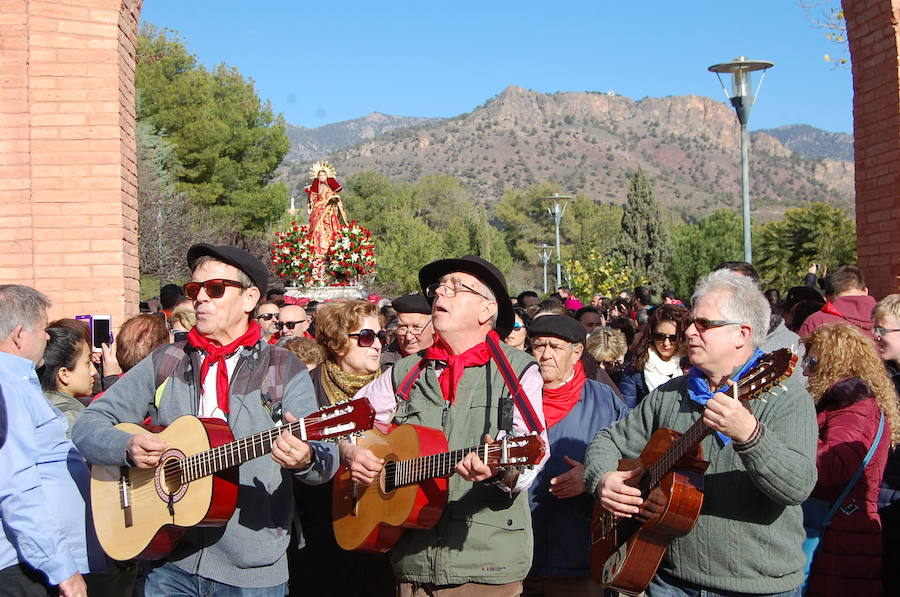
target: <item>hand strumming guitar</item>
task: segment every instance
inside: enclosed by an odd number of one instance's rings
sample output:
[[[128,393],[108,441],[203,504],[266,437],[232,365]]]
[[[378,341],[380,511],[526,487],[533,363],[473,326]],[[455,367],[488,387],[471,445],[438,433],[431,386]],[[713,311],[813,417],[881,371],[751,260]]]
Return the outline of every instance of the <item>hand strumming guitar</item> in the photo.
[[[126,447],[127,456],[133,465],[138,468],[152,468],[157,465],[162,454],[168,447],[166,442],[152,434],[136,434],[131,436]]]
[[[618,516],[628,518],[638,513],[643,502],[640,489],[627,484],[626,481],[638,478],[643,474],[643,468],[639,466],[629,471],[610,471],[601,476],[598,483],[597,494],[602,506],[608,511]]]
[[[339,445],[340,454],[342,463],[350,470],[351,480],[366,487],[373,482],[380,472],[384,464],[384,460],[378,457],[370,450],[365,448],[361,448],[352,443],[343,441]]]

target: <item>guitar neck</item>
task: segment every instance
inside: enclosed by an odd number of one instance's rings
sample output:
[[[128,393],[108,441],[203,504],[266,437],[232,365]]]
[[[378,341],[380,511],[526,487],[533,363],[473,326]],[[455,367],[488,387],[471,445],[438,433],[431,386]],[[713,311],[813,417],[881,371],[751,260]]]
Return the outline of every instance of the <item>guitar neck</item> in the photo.
[[[491,447],[489,443],[406,460],[390,461],[385,465],[386,485],[396,487],[415,484],[430,479],[452,475],[455,470],[455,465],[469,453],[474,452],[478,453],[483,461],[487,461],[487,454]]]
[[[711,429],[704,424],[702,419],[699,419],[675,441],[666,453],[650,466],[648,472],[639,484],[644,496],[648,495],[651,490],[658,486],[662,479],[674,469],[677,463],[694,450],[707,435],[711,433]]]
[[[281,433],[286,430],[302,439],[306,437],[306,421],[302,419],[263,431],[193,455],[185,458],[180,463],[182,470],[182,482],[187,483],[217,473],[270,453],[274,442]]]

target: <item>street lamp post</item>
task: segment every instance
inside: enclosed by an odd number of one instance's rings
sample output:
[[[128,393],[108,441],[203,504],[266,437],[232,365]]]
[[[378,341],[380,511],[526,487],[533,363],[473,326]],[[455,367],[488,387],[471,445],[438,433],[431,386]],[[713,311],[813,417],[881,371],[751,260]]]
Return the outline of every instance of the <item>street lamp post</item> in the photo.
[[[744,260],[752,264],[751,228],[750,215],[749,182],[749,134],[747,126],[751,109],[755,102],[767,69],[773,67],[774,63],[767,61],[751,61],[740,55],[732,61],[709,66],[708,70],[716,74],[726,96],[735,110],[741,127],[742,198],[743,220]],[[762,71],[755,93],[751,95],[752,89],[751,75],[752,71]],[[721,73],[732,74],[732,90],[730,95],[721,77]]]
[[[562,287],[561,264],[560,235],[560,225],[561,219],[569,202],[573,197],[561,195],[557,192],[552,195],[541,199],[552,202],[552,206],[547,208],[549,213],[554,220],[555,224],[556,256],[556,280],[557,288]]]
[[[547,267],[550,258],[552,247],[551,245],[543,244],[536,247],[539,253],[540,259],[543,265],[543,295],[546,296],[548,292],[547,281]]]

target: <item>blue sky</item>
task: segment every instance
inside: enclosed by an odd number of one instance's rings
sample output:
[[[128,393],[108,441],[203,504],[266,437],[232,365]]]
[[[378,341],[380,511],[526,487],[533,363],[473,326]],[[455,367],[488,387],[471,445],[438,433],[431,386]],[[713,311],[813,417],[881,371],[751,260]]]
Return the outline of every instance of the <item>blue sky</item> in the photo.
[[[359,117],[374,111],[403,116],[449,117],[474,109],[510,85],[546,92],[611,90],[632,98],[695,94],[725,101],[717,79],[706,67],[741,55],[776,63],[768,73],[750,120],[751,130],[802,123],[837,132],[852,132],[852,81],[849,69],[834,69],[822,56],[843,51],[812,26],[795,0],[592,1],[423,0],[418,2],[385,0],[320,2],[259,0],[143,0],[142,20],[178,31],[191,52],[208,67],[225,61],[255,81],[257,92],[291,123],[311,127]]]

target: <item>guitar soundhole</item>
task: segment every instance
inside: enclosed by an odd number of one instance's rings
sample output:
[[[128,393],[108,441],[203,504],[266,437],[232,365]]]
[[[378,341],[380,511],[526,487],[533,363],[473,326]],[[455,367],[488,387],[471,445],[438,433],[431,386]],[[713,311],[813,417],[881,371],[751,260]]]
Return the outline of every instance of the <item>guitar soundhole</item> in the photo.
[[[182,482],[182,473],[181,460],[185,458],[184,453],[176,449],[169,449],[160,457],[160,463],[157,467],[155,473],[155,484],[158,495],[160,499],[166,502],[177,502],[183,497],[187,490],[188,484]]]
[[[396,471],[397,461],[391,458],[392,455],[385,455],[385,463],[379,475],[378,484],[379,482],[379,488],[383,496],[389,496],[397,489],[396,478]]]

